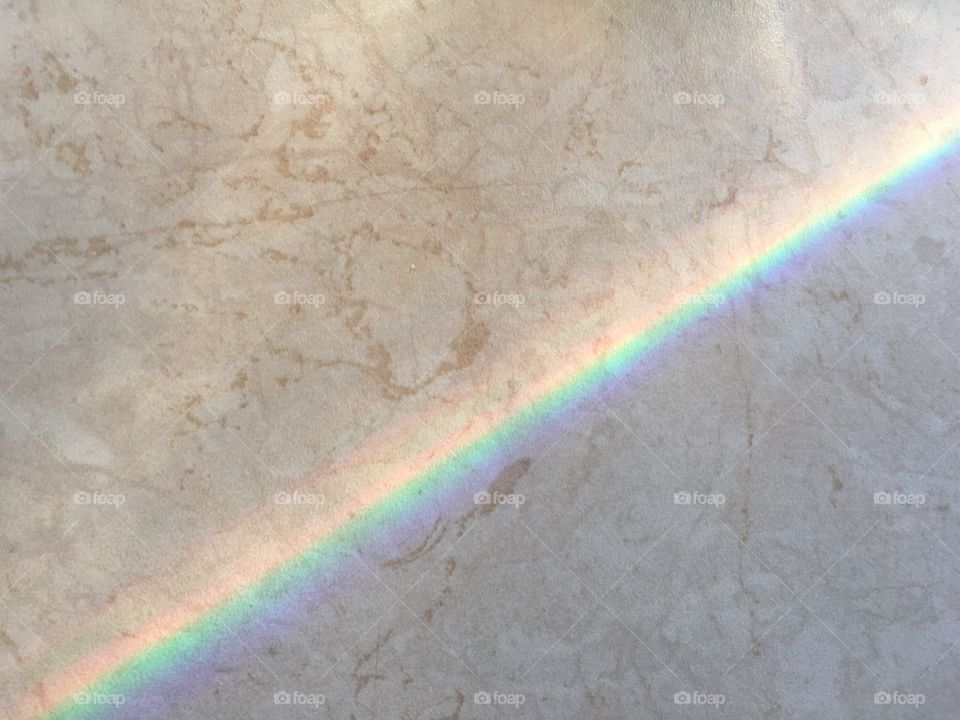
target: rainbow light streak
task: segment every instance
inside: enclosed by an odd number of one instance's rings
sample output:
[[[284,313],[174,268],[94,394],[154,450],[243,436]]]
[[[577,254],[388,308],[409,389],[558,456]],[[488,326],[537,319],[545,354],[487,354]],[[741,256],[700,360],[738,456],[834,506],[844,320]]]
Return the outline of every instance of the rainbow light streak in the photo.
[[[76,695],[121,694],[131,699],[148,686],[197,661],[204,650],[243,629],[250,621],[267,614],[306,589],[322,574],[332,570],[356,542],[372,542],[377,530],[389,532],[401,519],[414,515],[461,486],[470,469],[482,467],[524,435],[603,388],[605,383],[623,377],[629,369],[675,334],[713,311],[712,307],[693,298],[673,306],[658,319],[621,334],[621,338],[589,349],[581,362],[557,372],[536,389],[530,400],[500,419],[464,431],[408,463],[401,476],[380,484],[339,516],[334,526],[321,534],[292,544],[290,554],[280,563],[247,579],[252,570],[218,595],[211,591],[209,600],[195,602],[189,611],[145,633],[149,644],[112,652],[105,651],[96,672],[77,672],[69,683],[71,690],[56,686],[40,718],[47,720],[82,720],[124,711],[122,706],[77,703]],[[780,238],[700,292],[733,297],[767,276],[842,221],[864,209],[882,191],[927,167],[960,145],[960,135],[953,134],[940,143],[931,142],[883,175]]]

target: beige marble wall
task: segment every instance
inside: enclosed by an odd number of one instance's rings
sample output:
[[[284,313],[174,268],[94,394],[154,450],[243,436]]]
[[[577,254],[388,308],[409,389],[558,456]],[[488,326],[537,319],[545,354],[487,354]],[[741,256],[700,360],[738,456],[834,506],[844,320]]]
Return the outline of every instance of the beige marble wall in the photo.
[[[459,430],[497,421],[545,381],[571,371],[587,348],[635,329],[921,148],[956,130],[959,8],[952,2],[390,2],[128,3],[9,2],[0,11],[4,87],[0,97],[0,303],[1,701],[35,715],[57,670],[248,574],[335,521],[378,483]],[[957,635],[956,404],[960,339],[954,314],[957,164],[950,155],[928,173],[900,183],[870,210],[758,291],[732,299],[644,373],[476,482],[479,490],[502,479],[528,499],[521,507],[445,509],[393,550],[354,547],[366,572],[299,619],[300,639],[253,645],[220,668],[215,682],[122,711],[143,717],[292,717],[304,709],[274,705],[275,691],[323,693],[322,718],[612,717],[876,717],[875,691],[925,694],[913,717],[946,718],[956,712]],[[272,498],[296,486],[325,496],[320,514],[286,513]],[[923,507],[876,507],[874,491],[924,493]],[[673,492],[723,493],[723,506],[677,507]],[[675,705],[676,691],[725,695],[721,708]],[[876,292],[923,293],[924,306],[877,305]],[[475,692],[522,693],[523,706],[484,707]]]

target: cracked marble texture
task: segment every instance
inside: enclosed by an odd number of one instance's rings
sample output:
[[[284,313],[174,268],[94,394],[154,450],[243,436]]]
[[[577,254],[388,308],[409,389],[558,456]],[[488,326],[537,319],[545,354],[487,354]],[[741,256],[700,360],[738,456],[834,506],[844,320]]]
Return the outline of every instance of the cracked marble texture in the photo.
[[[955,718],[960,711],[960,488],[960,327],[956,307],[960,164],[950,139],[960,128],[960,6],[951,0],[748,2],[577,0],[363,0],[127,3],[7,0],[0,5],[0,489],[0,707],[13,718],[628,718]],[[398,505],[373,533],[344,536],[322,569],[296,580],[295,603],[264,591],[241,622],[227,623],[161,672],[153,665],[113,704],[91,689],[103,672],[139,656],[337,526],[352,523],[381,494],[521,411],[535,393],[575,377],[583,361],[665,315],[684,298],[714,305],[625,373],[608,376],[579,401],[543,414],[499,452],[459,464],[457,492]],[[830,215],[806,247],[733,295],[701,295],[748,259],[881,178],[865,206]],[[927,146],[946,149],[908,174],[893,172]]]

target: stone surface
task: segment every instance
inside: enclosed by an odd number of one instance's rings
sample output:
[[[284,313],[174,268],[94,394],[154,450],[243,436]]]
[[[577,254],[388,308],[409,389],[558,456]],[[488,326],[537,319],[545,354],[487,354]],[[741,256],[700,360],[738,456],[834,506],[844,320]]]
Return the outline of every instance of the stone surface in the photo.
[[[953,149],[904,176],[893,169],[954,134],[960,122],[960,7],[950,0],[805,2],[430,1],[107,4],[35,1],[0,7],[4,91],[0,95],[0,488],[0,705],[12,716],[174,718],[806,718],[955,717],[960,709],[960,488],[960,323],[956,311],[960,165]],[[187,619],[256,577],[412,474],[414,458],[445,458],[463,438],[508,418],[534,392],[575,376],[590,353],[637,332],[806,222],[831,218],[798,252],[741,293],[699,299],[717,307],[635,365],[476,464],[463,466],[447,494],[393,510],[388,522],[337,544],[330,563],[298,580],[295,604],[257,600],[252,613],[126,696],[122,706],[76,704],[90,677],[76,664],[124,641],[149,649],[159,618]],[[881,177],[890,185],[838,221],[828,211]],[[523,501],[477,506],[473,493],[487,490]],[[318,704],[277,704],[277,693],[300,693]]]

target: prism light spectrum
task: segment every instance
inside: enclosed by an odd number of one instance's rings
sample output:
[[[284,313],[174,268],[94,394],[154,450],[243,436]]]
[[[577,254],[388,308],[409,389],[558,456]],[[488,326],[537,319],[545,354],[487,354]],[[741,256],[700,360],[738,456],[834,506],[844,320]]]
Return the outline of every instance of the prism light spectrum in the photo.
[[[131,699],[161,679],[189,669],[209,646],[238,632],[290,595],[336,567],[356,544],[371,541],[402,518],[414,517],[440,497],[463,488],[465,469],[485,466],[519,437],[530,433],[563,411],[595,395],[608,382],[621,377],[667,340],[710,313],[714,308],[687,295],[652,319],[629,320],[605,334],[603,341],[588,343],[568,354],[570,360],[524,390],[523,401],[505,413],[473,423],[407,461],[402,468],[336,509],[323,528],[307,536],[291,538],[279,562],[251,562],[137,631],[106,645],[64,669],[52,672],[42,683],[44,689],[25,698],[17,716],[58,720],[109,717],[123,706],[110,703],[110,697]],[[871,180],[835,195],[840,198],[791,230],[770,241],[760,251],[737,262],[698,290],[701,295],[735,296],[764,279],[839,224],[867,207],[885,190],[924,170],[958,147],[960,136],[951,131],[943,140],[914,141],[909,152],[889,164]]]

